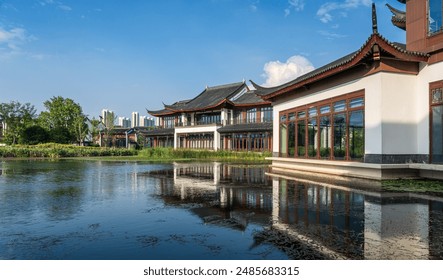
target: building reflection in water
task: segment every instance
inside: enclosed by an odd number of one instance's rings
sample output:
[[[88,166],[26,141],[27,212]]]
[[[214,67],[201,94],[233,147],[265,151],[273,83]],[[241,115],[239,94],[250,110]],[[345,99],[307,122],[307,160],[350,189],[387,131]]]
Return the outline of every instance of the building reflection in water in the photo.
[[[152,171],[144,174],[156,179],[156,193],[169,205],[177,205],[183,207],[188,207],[206,223],[234,228],[234,229],[245,230],[249,223],[268,226],[272,211],[272,189],[268,187],[273,183],[265,174],[266,170],[263,165],[251,166],[244,166],[216,163],[198,163],[182,164],[174,164],[173,170]]]
[[[324,185],[307,181],[297,181],[275,178],[273,182],[273,194],[274,198],[273,213],[273,227],[295,238],[321,245],[322,249],[335,257],[357,259],[443,259],[443,239],[441,235],[443,228],[443,199],[436,197],[427,197],[419,195],[388,192],[369,192],[357,189],[349,189],[338,186]]]
[[[375,191],[371,189],[353,189],[342,186],[303,180],[292,180],[275,177],[271,178],[266,175],[266,166],[238,166],[229,164],[213,163],[193,164],[174,164],[173,169],[150,172],[149,177],[156,179],[157,193],[168,205],[185,206],[201,218],[203,222],[243,230],[251,223],[263,226],[264,230],[269,228],[290,238],[296,242],[303,242],[307,244],[316,244],[321,253],[331,258],[350,259],[443,259],[443,198],[425,196],[416,194]]]

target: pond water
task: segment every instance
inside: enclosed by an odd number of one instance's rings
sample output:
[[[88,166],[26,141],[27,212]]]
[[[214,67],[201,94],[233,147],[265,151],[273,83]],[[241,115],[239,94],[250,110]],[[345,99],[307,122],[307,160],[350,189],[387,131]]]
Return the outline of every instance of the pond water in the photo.
[[[385,192],[371,188],[350,188],[346,185],[312,181],[304,179],[289,179],[267,176],[268,166],[213,163],[154,164],[139,162],[118,162],[73,160],[43,161],[0,161],[0,259],[67,259],[106,259],[174,259],[243,259],[252,260],[277,259],[443,259],[443,198],[412,193]]]

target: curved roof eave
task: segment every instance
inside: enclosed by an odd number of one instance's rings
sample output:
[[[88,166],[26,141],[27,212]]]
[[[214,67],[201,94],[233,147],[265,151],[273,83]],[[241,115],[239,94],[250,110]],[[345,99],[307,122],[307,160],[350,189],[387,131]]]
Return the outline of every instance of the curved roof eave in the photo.
[[[186,113],[200,111],[206,111],[217,108],[218,107],[224,103],[231,104],[229,105],[235,106],[233,102],[225,98],[219,102],[215,104],[210,106],[197,108],[183,109],[179,109],[167,108],[172,111],[174,112],[172,113]]]
[[[424,53],[409,51],[398,46],[390,42],[377,33],[373,33],[367,40],[359,50],[343,57],[331,63],[310,72],[292,81],[280,86],[272,88],[266,88],[259,86],[256,90],[265,92],[260,96],[265,100],[269,100],[277,96],[307,85],[333,75],[357,65],[361,60],[370,54],[374,45],[378,45],[382,49],[400,59],[407,61],[413,61],[418,62],[423,61],[427,61],[429,55]],[[256,83],[252,83],[255,87]]]

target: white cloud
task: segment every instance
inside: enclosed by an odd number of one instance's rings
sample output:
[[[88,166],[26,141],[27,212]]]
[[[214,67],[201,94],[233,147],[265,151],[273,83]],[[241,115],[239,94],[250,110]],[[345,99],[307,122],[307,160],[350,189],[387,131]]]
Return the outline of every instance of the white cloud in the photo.
[[[285,14],[285,17],[289,16],[291,12],[291,10],[299,11],[303,11],[305,3],[304,0],[288,0],[288,2],[289,6],[284,10]]]
[[[264,69],[264,74],[262,75],[266,80],[263,86],[267,87],[271,87],[283,84],[292,80],[315,69],[311,62],[306,58],[300,55],[296,55],[289,58],[286,62],[274,61],[269,62],[265,64]]]
[[[21,48],[19,47],[27,42],[36,39],[32,36],[28,36],[26,30],[22,28],[13,28],[8,30],[0,27],[0,58],[8,58],[21,53]]]
[[[337,34],[339,33],[334,33],[322,30],[321,30],[317,32],[319,33],[319,34],[327,38],[328,39],[336,39],[343,38],[347,37],[347,35]]]
[[[42,0],[44,1],[40,1],[40,5],[43,6],[50,5],[54,5],[59,9],[67,12],[72,11],[72,8],[70,6],[66,5],[62,2],[61,1],[47,0]]]
[[[6,30],[2,28],[0,28],[0,47],[6,52],[15,52],[19,51],[19,47],[18,46],[26,41],[27,41],[26,31],[24,29],[20,28],[13,28],[9,30]]]
[[[372,4],[372,0],[346,0],[343,2],[328,2],[324,4],[318,9],[317,14],[319,18],[323,23],[327,23],[333,20],[333,17],[332,12],[336,11],[337,10],[341,10],[341,16],[345,16],[347,15],[346,10],[353,9],[357,8],[361,6],[369,6]]]

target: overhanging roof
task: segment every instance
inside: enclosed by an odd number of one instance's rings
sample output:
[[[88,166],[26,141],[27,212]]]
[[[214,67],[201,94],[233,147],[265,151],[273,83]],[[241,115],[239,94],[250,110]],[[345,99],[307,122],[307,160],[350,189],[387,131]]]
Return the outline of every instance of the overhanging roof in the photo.
[[[390,42],[375,31],[367,40],[360,49],[330,63],[314,70],[289,82],[279,86],[270,88],[266,88],[258,85],[252,81],[253,86],[257,89],[256,94],[260,95],[265,100],[270,100],[273,98],[300,88],[306,87],[310,84],[350,69],[358,65],[364,63],[365,58],[376,59],[376,57],[382,53],[396,59],[404,61],[416,62],[427,61],[430,55],[424,53],[406,50],[405,45],[404,44],[394,43]]]

